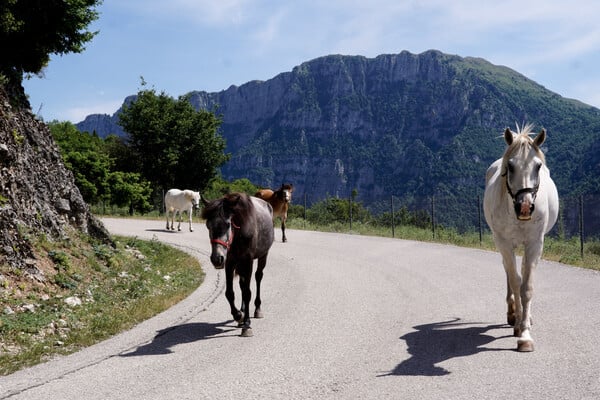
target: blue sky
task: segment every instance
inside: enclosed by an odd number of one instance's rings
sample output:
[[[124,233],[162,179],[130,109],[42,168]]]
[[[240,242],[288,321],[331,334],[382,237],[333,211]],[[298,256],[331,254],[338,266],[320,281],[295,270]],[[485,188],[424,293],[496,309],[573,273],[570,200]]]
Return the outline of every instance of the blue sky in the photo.
[[[53,57],[41,77],[33,77],[23,83],[34,113],[39,114],[47,121],[53,120],[79,122],[92,113],[114,114],[127,96],[138,92],[142,76],[150,87],[176,98],[192,90],[219,91],[254,80],[267,80],[306,61],[330,54],[374,56],[409,51],[417,54],[430,49],[461,56],[482,57],[495,64],[508,66],[559,94],[600,108],[600,3],[596,0],[573,0],[569,2],[550,0],[508,0],[498,1],[476,0],[331,0],[323,1],[301,0],[105,0],[98,10],[101,16],[90,28],[100,31],[83,53]]]

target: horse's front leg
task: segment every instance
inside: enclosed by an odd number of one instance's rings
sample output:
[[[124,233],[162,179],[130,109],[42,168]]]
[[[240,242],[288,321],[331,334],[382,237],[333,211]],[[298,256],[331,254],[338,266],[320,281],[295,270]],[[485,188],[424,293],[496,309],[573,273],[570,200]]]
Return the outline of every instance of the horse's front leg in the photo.
[[[282,235],[282,242],[287,242],[287,239],[285,233],[285,224],[287,217],[286,215],[285,215],[281,217],[281,221],[282,221],[281,225]]]
[[[250,285],[252,273],[252,260],[244,262],[240,269],[238,267],[239,279],[239,283],[242,294],[242,308],[244,311],[242,317],[243,319],[241,324],[242,328],[241,337],[250,337],[254,335],[251,327],[250,314],[249,312],[250,308],[249,306],[251,298],[251,292]]]
[[[189,228],[190,232],[192,232],[194,231],[192,225],[192,220],[193,208],[190,208],[188,213],[189,217]]]
[[[515,297],[513,293],[510,285],[510,281],[508,273],[506,274],[507,280],[507,284],[506,282],[507,290],[506,300],[507,304],[507,324],[514,327],[516,324],[516,316]]]
[[[266,265],[267,257],[266,255],[258,259],[257,270],[255,274],[256,287],[255,306],[255,311],[254,318],[264,318],[264,315],[261,309],[261,283],[263,276],[263,271]]]
[[[240,322],[243,317],[243,313],[238,310],[235,306],[235,296],[233,286],[233,281],[235,266],[226,262],[226,266],[225,270],[226,276],[226,286],[225,295],[228,302],[230,306],[231,314],[233,318],[236,322]]]
[[[522,309],[520,295],[521,278],[517,272],[516,259],[512,245],[509,243],[504,243],[497,239],[496,244],[501,253],[507,280],[507,293],[506,297],[507,309],[507,323],[514,327],[513,336],[520,336],[520,324],[522,313]]]
[[[522,262],[522,283],[520,289],[520,294],[522,306],[522,316],[519,327],[520,331],[520,336],[518,342],[518,351],[529,352],[534,350],[534,341],[531,335],[531,306],[533,295],[533,274],[543,249],[543,239],[535,243],[531,243],[525,246],[525,250]]]

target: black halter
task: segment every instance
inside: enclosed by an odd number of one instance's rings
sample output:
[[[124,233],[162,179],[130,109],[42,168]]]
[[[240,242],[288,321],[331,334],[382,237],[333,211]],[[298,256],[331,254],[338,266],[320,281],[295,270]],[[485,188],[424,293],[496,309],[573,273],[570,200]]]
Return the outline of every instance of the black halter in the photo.
[[[517,191],[517,193],[513,194],[511,189],[508,183],[508,179],[506,179],[506,186],[509,194],[513,200],[513,202],[515,202],[517,197],[518,196],[523,193],[531,193],[532,195],[533,200],[535,201],[539,187],[539,183],[537,184],[532,188],[524,188]]]
[[[511,197],[513,201],[513,205],[516,212],[518,216],[520,212],[519,207],[517,200],[518,196],[523,193],[532,193],[532,202],[530,206],[530,213],[533,213],[535,209],[535,201],[539,187],[539,182],[532,188],[526,188],[520,189],[517,193],[513,194],[511,189],[508,183],[508,179],[506,179],[506,185],[508,192]]]

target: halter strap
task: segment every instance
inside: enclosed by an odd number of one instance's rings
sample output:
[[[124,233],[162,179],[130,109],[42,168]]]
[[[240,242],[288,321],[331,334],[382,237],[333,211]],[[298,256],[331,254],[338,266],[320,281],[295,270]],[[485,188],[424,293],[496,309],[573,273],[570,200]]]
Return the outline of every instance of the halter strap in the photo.
[[[236,225],[232,220],[231,223],[230,234],[227,241],[224,241],[220,239],[211,239],[210,242],[213,243],[218,244],[224,247],[228,250],[229,250],[234,239],[234,235],[235,229],[240,229],[240,227]]]
[[[539,183],[535,186],[532,188],[524,188],[517,191],[517,193],[513,194],[511,189],[508,183],[508,179],[506,179],[506,186],[509,194],[513,200],[513,202],[515,202],[518,195],[522,193],[531,193],[532,195],[533,200],[535,201],[539,187]]]

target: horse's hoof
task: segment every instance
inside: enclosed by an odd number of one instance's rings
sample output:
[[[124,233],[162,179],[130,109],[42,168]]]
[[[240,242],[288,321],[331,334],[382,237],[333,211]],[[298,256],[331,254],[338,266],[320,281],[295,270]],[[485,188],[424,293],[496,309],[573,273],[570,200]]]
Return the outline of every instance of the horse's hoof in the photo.
[[[235,320],[238,324],[238,327],[242,327],[244,324],[244,316],[245,316],[243,312],[240,312],[239,317],[240,318],[235,318]]]
[[[533,352],[534,350],[534,344],[532,340],[525,340],[523,341],[519,340],[518,342],[517,351],[520,352]]]
[[[254,318],[261,319],[259,318],[264,318],[264,315],[262,311],[257,309],[254,314]]]
[[[243,328],[241,333],[241,337],[252,337],[253,335],[253,333],[252,328]]]

